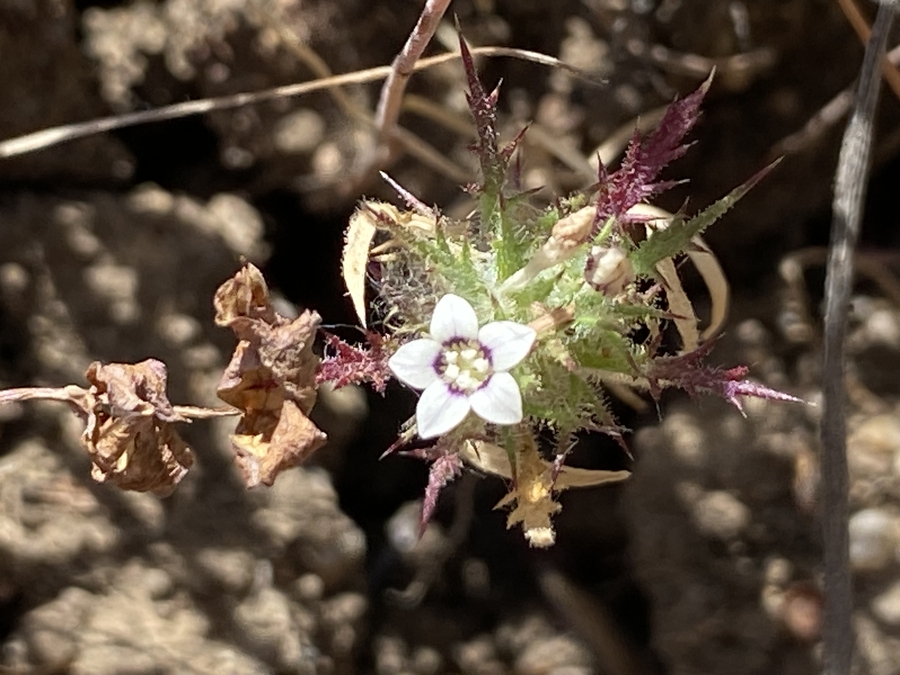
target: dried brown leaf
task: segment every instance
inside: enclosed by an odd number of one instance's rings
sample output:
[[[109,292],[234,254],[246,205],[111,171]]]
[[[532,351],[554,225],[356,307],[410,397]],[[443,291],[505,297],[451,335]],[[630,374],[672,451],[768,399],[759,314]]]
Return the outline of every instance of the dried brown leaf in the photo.
[[[170,494],[188,471],[194,460],[193,453],[170,423],[188,420],[175,411],[166,394],[167,372],[164,364],[153,358],[137,364],[103,364],[96,362],[90,365],[85,375],[91,386],[79,400],[71,402],[86,419],[86,427],[80,441],[93,461],[92,477],[99,482],[111,482],[125,490],[150,491],[162,497]]]
[[[80,441],[92,460],[92,477],[99,482],[110,482],[125,490],[149,491],[159,496],[168,496],[193,464],[193,453],[174,429],[173,423],[236,414],[234,410],[172,405],[166,396],[167,373],[165,364],[151,359],[137,364],[91,364],[85,375],[91,386],[87,389],[73,385],[57,388],[41,387],[0,390],[0,404],[32,400],[52,400],[67,403],[86,425]]]
[[[321,359],[311,349],[321,318],[315,311],[306,311],[290,323],[273,328],[263,325],[258,326],[258,351],[262,365],[270,371],[275,379],[286,391],[289,397],[296,402],[305,413],[310,413],[316,401],[316,391],[315,376]]]
[[[245,318],[260,320],[269,324],[275,324],[278,317],[270,302],[267,285],[261,271],[252,264],[247,263],[233,277],[222,284],[217,290],[214,297],[215,317],[216,324],[222,327],[231,327],[236,319]]]
[[[271,307],[265,282],[258,269],[247,263],[244,268],[220,287],[215,296],[217,323],[232,329],[240,340],[216,390],[220,398],[241,411],[241,419],[232,438],[237,463],[243,472],[247,486],[271,485],[280,472],[302,462],[325,442],[326,436],[306,417],[317,401],[315,377],[320,360],[311,349],[321,319],[316,312],[306,311],[293,321],[280,315]]]
[[[233,444],[237,454],[236,461],[243,474],[247,486],[272,485],[278,474],[285,470],[301,463],[326,442],[327,438],[293,401],[284,401],[277,415],[263,414],[256,416],[245,416],[239,424],[233,436]],[[250,424],[264,428],[258,431],[251,428]]]

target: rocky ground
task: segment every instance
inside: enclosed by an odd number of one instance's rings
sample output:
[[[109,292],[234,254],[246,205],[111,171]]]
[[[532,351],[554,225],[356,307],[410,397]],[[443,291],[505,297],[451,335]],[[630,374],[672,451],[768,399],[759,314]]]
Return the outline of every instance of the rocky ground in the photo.
[[[575,675],[814,673],[821,618],[819,543],[816,525],[816,408],[780,404],[748,404],[746,419],[719,401],[666,397],[658,413],[621,407],[635,461],[610,444],[588,438],[576,457],[583,466],[634,469],[627,484],[564,494],[556,548],[531,552],[492,507],[504,492],[495,479],[467,476],[446,491],[423,541],[414,541],[425,468],[410,458],[379,459],[413,404],[397,387],[383,399],[352,388],[324,395],[315,415],[332,440],[309,465],[283,474],[272,488],[245,489],[232,462],[228,421],[196,422],[185,433],[199,460],[171,498],[126,492],[92,481],[78,421],[57,404],[22,404],[0,408],[0,664],[10,673],[371,673]],[[0,162],[0,387],[81,384],[88,363],[159,358],[169,367],[169,396],[173,402],[215,406],[215,387],[233,345],[231,334],[213,326],[212,294],[243,257],[260,264],[285,307],[315,307],[329,325],[353,322],[337,265],[344,223],[361,195],[392,197],[378,181],[350,183],[373,147],[368,121],[379,92],[372,84],[91,137]],[[562,193],[591,183],[588,159],[620,128],[696,87],[714,64],[719,72],[690,152],[669,174],[690,179],[662,199],[667,208],[707,205],[782,153],[784,163],[708,235],[733,285],[733,307],[716,361],[749,364],[754,377],[814,402],[818,397],[820,246],[826,244],[831,183],[842,121],[815,115],[853,80],[863,50],[831,0],[581,0],[460,0],[450,5],[471,44],[516,46],[558,56],[606,83],[585,82],[536,64],[501,58],[480,63],[487,82],[502,80],[503,128],[510,133],[532,121],[524,146],[526,183]],[[389,63],[416,19],[419,3],[366,3],[355,0],[182,0],[138,1],[15,0],[0,7],[0,139],[60,124],[207,97],[255,90]],[[895,209],[898,100],[885,94],[850,342],[851,554],[856,575],[857,627],[866,673],[900,674],[900,422],[897,379],[900,326]],[[403,122],[464,174],[474,170],[466,145],[462,70],[454,61],[414,76]],[[406,154],[392,163],[390,173],[425,202],[466,213],[459,177]],[[824,123],[797,137],[812,118]],[[452,30],[436,40],[452,46]]]

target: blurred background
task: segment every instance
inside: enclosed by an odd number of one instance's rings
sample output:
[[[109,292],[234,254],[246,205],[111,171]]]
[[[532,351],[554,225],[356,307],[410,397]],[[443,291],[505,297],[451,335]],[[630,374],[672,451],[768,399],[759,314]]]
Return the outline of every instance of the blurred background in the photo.
[[[323,393],[313,417],[332,439],[308,465],[282,474],[273,488],[246,491],[233,462],[227,436],[234,421],[197,422],[183,432],[199,460],[172,496],[163,500],[94,483],[78,439],[82,426],[62,405],[32,404],[0,408],[0,671],[12,673],[142,674],[183,673],[562,675],[815,673],[821,609],[817,507],[816,410],[802,406],[751,401],[745,418],[721,401],[666,395],[660,405],[617,403],[633,458],[604,438],[584,438],[573,458],[582,467],[634,470],[626,484],[563,494],[556,547],[533,552],[493,506],[505,492],[498,479],[467,474],[443,492],[433,523],[415,544],[427,466],[409,457],[378,459],[414,408],[413,394],[393,386],[384,397],[351,388]],[[0,162],[0,387],[81,384],[88,363],[161,358],[169,367],[169,398],[179,404],[216,405],[215,388],[233,346],[232,334],[213,325],[212,294],[245,257],[262,267],[283,308],[312,308],[347,338],[355,318],[340,281],[339,258],[346,221],[362,196],[396,201],[390,187],[361,172],[375,145],[371,125],[379,82],[106,133]],[[508,57],[478,60],[487,87],[502,81],[500,127],[507,139],[530,123],[522,148],[522,180],[543,203],[596,181],[595,157],[718,69],[689,153],[665,173],[681,183],[658,200],[668,210],[695,210],[722,196],[780,154],[786,161],[708,233],[707,239],[733,285],[730,318],[713,359],[727,367],[743,362],[764,383],[814,401],[818,396],[819,310],[837,145],[863,47],[836,0],[455,0],[427,55],[455,49],[454,12],[469,43],[541,51],[582,69],[586,78]],[[53,126],[204,98],[258,90],[391,63],[416,20],[422,3],[348,0],[4,0],[0,5],[0,140]],[[861,657],[872,675],[900,674],[900,422],[897,393],[900,335],[896,187],[900,172],[897,97],[884,90],[850,337],[851,556],[855,572]],[[385,170],[421,200],[462,217],[472,208],[460,185],[477,179],[461,64],[451,61],[413,75],[400,124],[434,149],[431,155],[401,151]],[[704,287],[686,271],[687,284],[703,307]]]

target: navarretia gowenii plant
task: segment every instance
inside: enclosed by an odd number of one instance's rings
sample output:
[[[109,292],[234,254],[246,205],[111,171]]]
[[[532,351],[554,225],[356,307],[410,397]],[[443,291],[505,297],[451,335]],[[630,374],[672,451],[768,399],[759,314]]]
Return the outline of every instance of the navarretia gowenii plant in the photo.
[[[507,478],[512,489],[500,505],[510,505],[509,526],[521,523],[530,545],[543,547],[555,543],[552,517],[560,508],[553,494],[568,487],[594,485],[626,478],[628,471],[589,471],[563,465],[576,433],[602,431],[621,441],[622,431],[602,394],[604,381],[643,388],[655,396],[666,386],[723,397],[739,408],[742,395],[793,401],[798,399],[744,379],[747,368],[718,369],[703,364],[713,340],[699,331],[697,317],[678,279],[676,259],[693,257],[713,292],[725,282],[709,269],[719,269],[698,236],[775,166],[771,165],[719,201],[692,216],[668,214],[650,206],[648,201],[672,184],[658,179],[663,168],[686,151],[685,137],[699,117],[699,107],[711,81],[669,107],[656,130],[643,139],[636,132],[617,171],[601,169],[592,193],[566,196],[547,208],[536,208],[508,176],[520,136],[501,146],[496,127],[497,91],[487,92],[476,74],[470,53],[460,40],[469,89],[467,97],[478,135],[474,150],[480,163],[481,181],[466,187],[478,204],[472,218],[455,221],[426,206],[391,180],[407,209],[372,201],[364,201],[349,223],[343,261],[344,278],[362,324],[366,325],[365,291],[370,271],[377,270],[377,304],[384,313],[385,335],[368,331],[368,345],[359,348],[327,335],[326,354],[317,373],[317,382],[368,382],[381,392],[391,376],[420,393],[414,419],[409,422],[394,448],[419,439],[414,453],[432,462],[421,522],[425,526],[441,489],[469,464]],[[536,433],[551,429],[555,444],[544,460]],[[675,350],[663,340],[664,327],[674,324],[681,342]]]

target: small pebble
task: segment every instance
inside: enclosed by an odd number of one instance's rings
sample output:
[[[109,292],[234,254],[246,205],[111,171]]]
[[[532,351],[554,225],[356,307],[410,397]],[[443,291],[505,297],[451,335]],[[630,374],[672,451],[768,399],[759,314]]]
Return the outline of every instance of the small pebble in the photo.
[[[900,582],[896,582],[874,599],[871,606],[876,617],[885,623],[895,626],[900,625]]]
[[[859,511],[850,518],[849,527],[849,538],[850,542],[849,551],[851,565],[855,571],[876,571],[884,569],[894,561],[894,552],[897,542],[897,526],[894,519],[889,514],[879,509],[871,508]]]
[[[751,514],[748,507],[728,492],[724,491],[714,491],[706,494],[695,503],[692,510],[692,514],[697,527],[702,533],[724,540],[736,538],[751,522]]]

